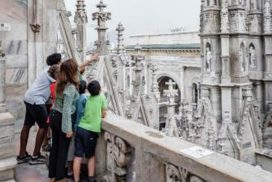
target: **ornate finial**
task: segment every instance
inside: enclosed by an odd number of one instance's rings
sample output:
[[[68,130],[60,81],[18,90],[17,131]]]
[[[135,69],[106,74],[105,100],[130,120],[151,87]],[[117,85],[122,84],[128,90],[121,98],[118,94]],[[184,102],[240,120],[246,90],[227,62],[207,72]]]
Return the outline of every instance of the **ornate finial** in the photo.
[[[85,6],[84,0],[77,0],[76,9],[74,21],[76,23],[87,23],[88,21],[87,15],[85,10],[86,4]],[[79,21],[80,20],[82,21]]]
[[[124,41],[123,35],[123,31],[125,30],[124,26],[120,23],[119,23],[117,28],[116,29],[118,38],[117,36],[117,40],[118,41],[117,48],[117,54],[122,54],[124,52],[124,48],[123,39]]]
[[[103,0],[100,0],[100,2],[96,7],[100,10],[97,12],[93,13],[93,20],[99,20],[99,18],[102,22],[106,22],[106,21],[111,19],[111,13],[109,12],[104,12],[104,10],[107,6],[107,5],[103,3]],[[98,25],[99,27],[99,22]]]
[[[104,10],[107,6],[104,4],[102,0],[100,0],[100,2],[97,6],[97,7],[99,10],[99,11],[92,14],[92,19],[93,21],[97,20],[97,25],[98,25],[96,29],[98,32],[98,39],[96,42],[98,52],[99,51],[102,53],[106,53],[107,51],[107,46],[109,43],[106,39],[106,29],[107,31],[106,25],[106,21],[111,19],[111,13],[109,12],[105,12]]]
[[[103,0],[100,0],[99,5],[98,3],[96,7],[100,9],[98,10],[101,12],[103,12],[103,11],[107,6],[108,5],[104,4]]]

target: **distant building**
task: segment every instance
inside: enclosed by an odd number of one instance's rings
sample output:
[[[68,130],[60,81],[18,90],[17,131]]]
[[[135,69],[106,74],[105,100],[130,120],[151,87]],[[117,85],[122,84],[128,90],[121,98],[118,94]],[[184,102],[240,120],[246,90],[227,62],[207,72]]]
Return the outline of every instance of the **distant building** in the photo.
[[[181,32],[177,33],[157,34],[134,35],[129,37],[128,44],[126,47],[127,54],[133,55],[137,54],[137,50],[134,50],[137,44],[141,47],[140,54],[145,56],[146,64],[156,65],[158,69],[156,78],[158,83],[161,97],[160,118],[161,124],[161,128],[164,127],[165,121],[166,120],[167,106],[162,103],[167,99],[163,94],[163,90],[165,90],[169,87],[166,84],[170,79],[176,83],[176,87],[178,90],[178,95],[175,99],[175,102],[178,103],[185,100],[191,103],[197,104],[199,99],[199,84],[201,80],[201,68],[200,45],[200,41],[199,32]],[[146,79],[147,86],[147,90],[151,90],[151,81],[152,77],[151,73],[147,72]],[[178,112],[179,104],[177,104],[176,108],[176,112]]]

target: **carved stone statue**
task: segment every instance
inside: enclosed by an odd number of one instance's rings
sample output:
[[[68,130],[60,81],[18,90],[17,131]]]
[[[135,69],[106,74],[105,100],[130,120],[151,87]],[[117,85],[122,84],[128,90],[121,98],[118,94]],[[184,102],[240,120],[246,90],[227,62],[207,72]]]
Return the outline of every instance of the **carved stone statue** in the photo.
[[[179,137],[179,135],[177,123],[175,116],[173,116],[169,118],[166,123],[167,133],[168,136],[175,137]]]
[[[228,2],[226,1],[224,1],[223,4],[221,11],[221,31],[224,32],[228,32],[229,30],[229,20],[228,15],[229,17],[228,13],[229,15],[228,10]]]
[[[255,68],[256,66],[255,62],[256,62],[255,50],[254,46],[251,45],[249,49],[249,67],[251,68]]]
[[[264,5],[264,15],[269,16],[267,15],[271,15],[271,11],[270,2],[267,0],[266,1]]]
[[[208,72],[211,72],[211,60],[212,62],[211,48],[208,46],[207,45],[206,52],[206,58],[205,62],[206,66],[205,64],[206,68],[207,73]]]
[[[252,10],[256,10],[257,9],[256,0],[250,0],[250,9]]]
[[[264,31],[265,33],[269,33],[271,30],[271,5],[269,0],[266,0],[264,6]]]

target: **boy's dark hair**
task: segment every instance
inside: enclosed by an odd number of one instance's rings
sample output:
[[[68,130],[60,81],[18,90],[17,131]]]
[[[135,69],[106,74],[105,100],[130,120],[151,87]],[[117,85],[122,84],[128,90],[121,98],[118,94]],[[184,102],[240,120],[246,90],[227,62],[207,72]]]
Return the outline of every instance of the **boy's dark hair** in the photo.
[[[101,88],[101,87],[98,81],[94,80],[96,81],[92,81],[89,83],[87,88],[89,92],[91,95],[91,96],[95,96],[99,95]]]
[[[50,66],[57,64],[59,64],[61,61],[61,54],[57,53],[56,53],[49,55],[46,60],[47,65]]]
[[[79,94],[81,94],[85,93],[86,87],[87,89],[87,85],[86,81],[82,80],[80,80],[79,90]]]

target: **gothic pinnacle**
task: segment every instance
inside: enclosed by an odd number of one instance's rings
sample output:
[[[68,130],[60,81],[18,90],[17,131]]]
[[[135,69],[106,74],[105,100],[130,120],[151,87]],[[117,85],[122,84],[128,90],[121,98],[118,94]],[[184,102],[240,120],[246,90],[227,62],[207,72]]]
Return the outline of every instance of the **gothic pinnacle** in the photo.
[[[123,41],[124,40],[123,36],[123,32],[125,29],[121,23],[119,23],[117,28],[116,29],[118,38],[117,36],[117,40],[118,41],[117,48],[117,54],[123,53],[124,48]]]

